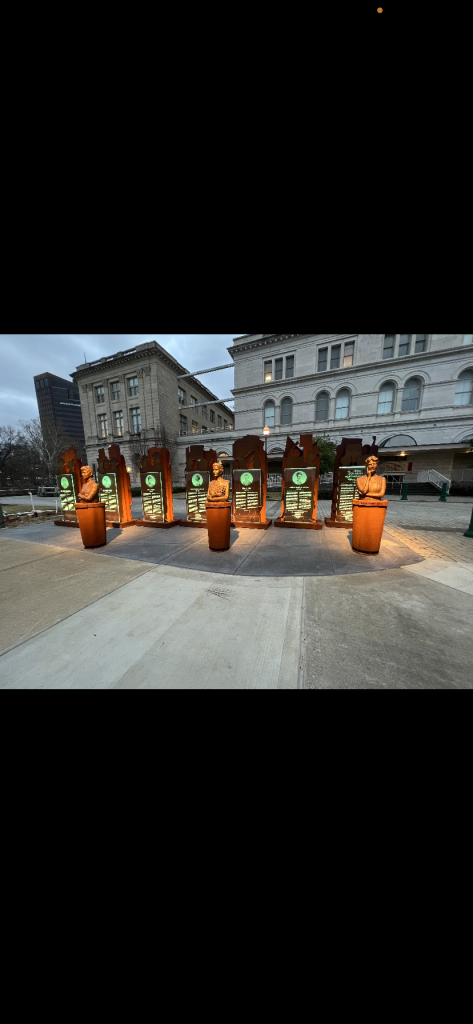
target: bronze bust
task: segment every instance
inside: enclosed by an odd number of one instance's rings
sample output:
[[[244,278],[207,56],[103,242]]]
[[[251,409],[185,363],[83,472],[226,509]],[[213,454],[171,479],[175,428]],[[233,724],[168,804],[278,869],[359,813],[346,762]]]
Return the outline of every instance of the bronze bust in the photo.
[[[207,496],[207,500],[213,502],[228,502],[230,486],[229,482],[219,478],[223,477],[224,469],[222,462],[218,462],[213,465],[213,471],[214,479],[210,483]]]
[[[82,487],[77,498],[79,503],[91,503],[98,500],[99,485],[94,480],[92,467],[88,466],[83,466],[81,469]]]
[[[386,492],[386,478],[377,475],[376,471],[380,460],[375,456],[370,456],[365,463],[367,472],[365,476],[357,479],[356,483],[361,496],[359,500],[370,499],[375,499],[382,500]]]

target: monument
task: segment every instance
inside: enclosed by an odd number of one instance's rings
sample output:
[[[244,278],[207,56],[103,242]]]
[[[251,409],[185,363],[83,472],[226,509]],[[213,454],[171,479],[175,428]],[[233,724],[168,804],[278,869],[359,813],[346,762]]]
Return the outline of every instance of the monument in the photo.
[[[102,546],[106,544],[106,533],[105,502],[97,500],[99,493],[99,485],[94,481],[92,466],[81,466],[81,478],[82,484],[75,507],[81,532],[82,541],[85,548]]]
[[[206,528],[207,522],[206,502],[214,464],[218,462],[217,453],[212,450],[207,450],[201,445],[191,445],[186,450],[186,470],[185,474],[187,519],[179,520],[179,526],[198,528]]]
[[[224,551],[229,549],[230,545],[231,510],[231,503],[229,499],[229,493],[230,487],[229,482],[223,479],[224,468],[222,463],[218,461],[212,466],[213,478],[209,485],[206,504],[207,525],[210,551]]]
[[[373,437],[373,445],[363,445],[363,438],[343,438],[341,444],[337,447],[334,471],[332,508],[330,518],[325,519],[326,526],[334,528],[349,529],[353,526],[353,500],[359,498],[359,492],[357,486],[357,480],[365,470],[365,461],[369,455],[378,456],[378,447],[375,443],[377,437]]]
[[[353,528],[352,545],[354,550],[367,554],[379,554],[386,515],[389,501],[383,500],[386,492],[386,478],[377,475],[379,460],[376,456],[371,455],[365,460],[366,474],[362,477],[358,478],[356,484],[361,498],[353,500]]]
[[[283,462],[282,499],[281,517],[274,522],[275,527],[284,527],[300,529],[319,530],[323,529],[323,522],[317,519],[317,512],[320,466],[320,452],[318,446],[314,444],[312,434],[300,435],[300,447],[288,436]]]
[[[271,526],[272,520],[266,518],[267,478],[267,467],[268,461],[263,440],[257,436],[248,435],[235,441],[233,447],[233,487],[232,504],[233,510],[232,525],[238,528],[267,530]]]
[[[177,526],[178,522],[174,520],[172,490],[172,479],[171,460],[169,450],[165,448],[153,447],[141,459],[141,482],[143,513],[143,520],[133,520],[135,526],[154,528],[169,529]]]
[[[63,518],[54,520],[55,525],[79,528],[79,523],[75,507],[81,487],[81,472],[82,462],[77,456],[75,448],[71,447],[58,458],[60,471],[56,478],[60,494],[62,514]]]
[[[130,476],[126,468],[125,458],[120,452],[120,445],[114,444],[109,446],[107,458],[104,448],[99,450],[98,473],[100,500],[105,503],[105,513],[106,521],[116,528],[124,528],[134,525],[131,509],[132,501]]]

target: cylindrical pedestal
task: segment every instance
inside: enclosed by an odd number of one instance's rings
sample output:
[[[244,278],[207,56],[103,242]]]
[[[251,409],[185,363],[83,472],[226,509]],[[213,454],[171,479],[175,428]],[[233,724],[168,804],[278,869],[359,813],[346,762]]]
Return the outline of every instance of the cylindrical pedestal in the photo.
[[[353,549],[362,553],[371,554],[379,553],[385,521],[387,508],[389,503],[387,499],[383,501],[371,498],[353,501],[353,528],[352,545]]]
[[[206,505],[207,513],[207,524],[210,550],[219,551],[228,550],[230,547],[231,503],[227,502],[208,501]]]
[[[105,502],[93,502],[89,503],[78,503],[74,506],[76,510],[81,533],[82,541],[85,548],[102,546],[106,544]]]

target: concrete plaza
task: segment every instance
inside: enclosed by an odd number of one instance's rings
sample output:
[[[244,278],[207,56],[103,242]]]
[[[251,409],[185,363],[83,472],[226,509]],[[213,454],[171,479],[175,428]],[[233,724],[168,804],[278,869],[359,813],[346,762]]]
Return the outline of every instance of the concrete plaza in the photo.
[[[0,621],[0,688],[13,689],[430,689],[473,688],[473,540],[463,536],[471,518],[471,503],[391,503],[380,557],[359,556],[351,550],[349,531],[298,532],[289,530],[233,531],[230,553],[210,555],[205,531],[176,528],[167,531],[141,529],[107,530],[107,548],[84,551],[78,530],[57,527],[51,522],[0,531],[1,616]],[[329,503],[320,502],[319,516],[328,515]],[[268,506],[268,516],[276,517],[280,505]],[[176,516],[185,512],[175,502]]]

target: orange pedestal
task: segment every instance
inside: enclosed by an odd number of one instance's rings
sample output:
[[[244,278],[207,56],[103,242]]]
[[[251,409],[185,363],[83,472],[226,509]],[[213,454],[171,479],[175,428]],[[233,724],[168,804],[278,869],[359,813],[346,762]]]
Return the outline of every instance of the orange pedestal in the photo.
[[[87,548],[102,546],[106,544],[105,502],[93,502],[91,503],[79,503],[74,506],[77,512],[83,545]]]
[[[368,554],[379,554],[387,509],[389,502],[369,498],[364,500],[353,500],[353,525],[352,546],[354,550]]]
[[[230,537],[231,515],[232,507],[230,502],[214,502],[210,501],[206,503],[207,515],[207,525],[209,540],[209,546],[210,550],[219,551],[228,550],[230,547]]]

